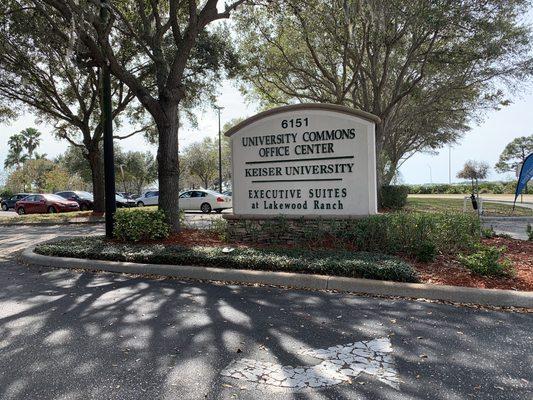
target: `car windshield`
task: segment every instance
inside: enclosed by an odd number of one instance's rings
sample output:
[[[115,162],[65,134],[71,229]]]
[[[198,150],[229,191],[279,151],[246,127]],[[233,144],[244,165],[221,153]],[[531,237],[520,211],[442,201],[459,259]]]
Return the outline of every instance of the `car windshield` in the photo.
[[[118,194],[116,194],[116,200],[123,201],[127,200],[126,199],[120,195]]]
[[[46,200],[53,201],[57,201],[64,202],[65,200],[66,199],[62,197],[54,194],[44,194],[43,196]]]
[[[82,199],[93,200],[93,194],[88,192],[82,191],[76,191],[75,193]]]

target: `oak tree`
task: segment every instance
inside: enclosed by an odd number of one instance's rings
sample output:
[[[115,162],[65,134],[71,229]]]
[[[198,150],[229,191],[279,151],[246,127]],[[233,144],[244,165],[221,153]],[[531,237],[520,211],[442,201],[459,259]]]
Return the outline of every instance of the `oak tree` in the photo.
[[[529,0],[466,0],[462,1],[444,0],[288,0],[264,7],[245,8],[237,17],[238,43],[246,92],[266,106],[288,104],[296,102],[322,102],[340,104],[370,112],[380,117],[382,122],[376,128],[376,143],[378,158],[378,183],[389,183],[402,162],[418,151],[431,151],[456,140],[467,131],[469,122],[480,117],[485,110],[498,107],[507,102],[503,88],[521,83],[531,76],[532,68],[530,30],[521,20],[521,15],[528,10]]]
[[[61,30],[62,25],[72,26],[77,45],[76,51],[78,58],[110,70],[111,74],[126,85],[151,115],[157,128],[158,136],[158,154],[159,204],[166,214],[174,230],[179,230],[179,160],[178,149],[179,110],[185,103],[198,101],[202,94],[209,96],[212,92],[204,89],[215,84],[223,68],[234,63],[230,52],[226,51],[227,35],[220,32],[220,27],[208,28],[213,22],[229,18],[230,14],[247,0],[233,0],[218,8],[219,0],[121,0],[104,2],[99,0],[32,0],[34,5],[41,8],[44,15],[49,16],[49,25],[51,30]],[[126,64],[117,55],[117,38],[128,39],[137,56],[133,63]],[[141,77],[141,71],[151,71],[153,84],[147,84]],[[55,18],[60,17],[61,23]]]

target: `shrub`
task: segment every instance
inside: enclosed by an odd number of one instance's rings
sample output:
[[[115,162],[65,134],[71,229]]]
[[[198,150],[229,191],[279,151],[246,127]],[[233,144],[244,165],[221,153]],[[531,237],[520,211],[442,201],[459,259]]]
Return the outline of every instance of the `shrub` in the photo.
[[[220,240],[226,241],[228,240],[227,229],[227,225],[228,225],[226,220],[221,218],[217,218],[211,222],[209,229],[219,236]]]
[[[475,248],[475,252],[468,255],[459,255],[458,258],[466,268],[479,275],[488,276],[511,276],[514,272],[510,261],[502,256],[507,249],[504,247],[489,246],[478,244]]]
[[[224,252],[221,247],[185,247],[173,245],[150,245],[109,242],[100,237],[90,241],[78,238],[63,241],[51,242],[39,245],[35,251],[40,254],[56,256],[148,263],[178,265],[198,265],[211,267],[282,271],[304,273],[322,274],[404,282],[418,282],[418,277],[414,268],[406,262],[395,257],[379,254],[363,252],[355,253],[346,251],[330,250],[311,251],[304,249],[270,248],[236,248],[231,252]]]
[[[379,203],[380,208],[385,209],[399,210],[405,206],[407,202],[407,197],[409,192],[409,188],[404,185],[391,186],[393,185],[386,185],[381,187]]]
[[[528,240],[531,241],[533,241],[533,228],[529,222],[526,228],[526,232],[528,236]]]
[[[5,189],[0,190],[0,200],[7,199],[11,198],[14,194],[13,191],[7,188],[3,188]]]
[[[170,226],[167,221],[165,214],[162,210],[142,210],[136,209],[133,211],[126,210],[118,210],[115,215],[115,221],[114,234],[116,238],[125,241],[130,241],[135,242],[143,240],[151,240],[162,239],[168,237],[171,231]]]
[[[481,233],[484,238],[492,238],[496,236],[496,232],[494,230],[492,226],[488,227],[489,228],[483,227],[481,229]]]
[[[367,217],[359,220],[351,220],[346,224],[339,225],[332,235],[340,238],[342,242],[347,243],[363,251],[377,251],[390,254],[403,254],[415,257],[421,261],[429,261],[438,253],[452,253],[462,249],[469,250],[479,241],[479,221],[475,216],[459,213],[394,213]],[[319,237],[321,232],[314,233]]]

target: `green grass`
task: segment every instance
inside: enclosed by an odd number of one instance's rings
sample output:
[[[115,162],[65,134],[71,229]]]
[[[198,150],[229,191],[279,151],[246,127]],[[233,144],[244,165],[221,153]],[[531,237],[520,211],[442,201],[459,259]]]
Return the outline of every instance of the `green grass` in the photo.
[[[409,197],[405,209],[406,211],[432,213],[439,212],[463,212],[463,199],[435,198],[429,198]],[[483,202],[484,216],[533,216],[533,210],[523,207],[519,207],[518,204],[513,213],[512,211],[512,205],[501,204],[488,202]],[[467,211],[474,214],[477,212],[472,209],[471,201],[467,201]]]
[[[339,250],[319,250],[276,248],[237,248],[227,254],[221,247],[186,247],[175,245],[151,244],[138,244],[110,242],[99,236],[88,241],[84,238],[77,238],[43,244],[36,247],[35,252],[42,255],[106,260],[177,265],[194,265],[224,268],[278,271],[330,275],[405,282],[418,282],[417,273],[412,266],[397,257],[374,253],[362,252],[351,252]]]

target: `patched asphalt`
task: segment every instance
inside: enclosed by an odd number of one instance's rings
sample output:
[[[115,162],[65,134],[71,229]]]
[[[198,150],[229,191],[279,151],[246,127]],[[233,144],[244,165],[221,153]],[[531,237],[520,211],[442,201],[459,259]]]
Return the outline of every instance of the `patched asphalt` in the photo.
[[[0,243],[0,399],[408,399],[530,399],[533,391],[533,314],[518,313],[452,306],[443,304],[312,291],[167,280],[153,280],[136,277],[42,269],[17,264],[15,253],[7,254],[9,241]],[[302,354],[302,348],[323,348],[381,337],[389,337],[393,350],[392,355],[401,382],[398,390],[384,384],[370,375],[362,374],[348,382],[322,389],[289,390],[223,377],[219,373],[234,361],[244,358],[292,366],[317,364],[321,361]],[[92,232],[90,227],[61,228],[58,234],[78,234]],[[50,233],[50,226],[33,230],[33,242]]]

